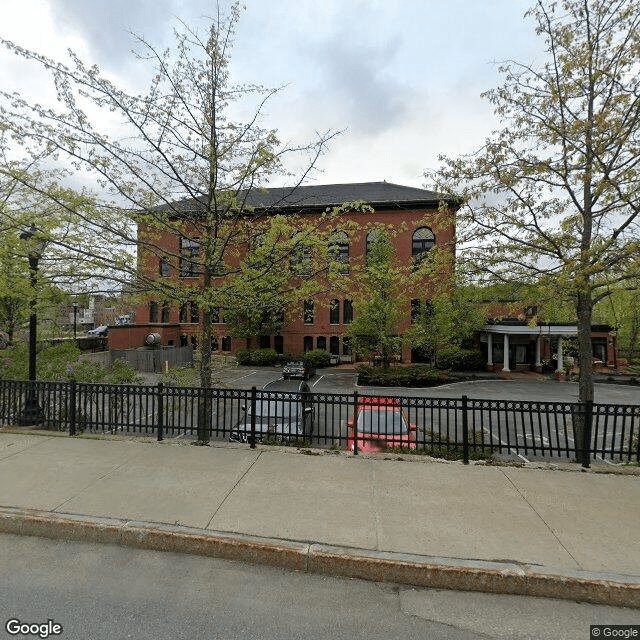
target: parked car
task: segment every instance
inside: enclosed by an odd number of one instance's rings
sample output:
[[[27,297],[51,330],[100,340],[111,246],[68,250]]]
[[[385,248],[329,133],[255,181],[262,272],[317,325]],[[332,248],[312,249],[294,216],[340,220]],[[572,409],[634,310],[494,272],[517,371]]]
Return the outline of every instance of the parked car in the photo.
[[[302,381],[280,379],[268,383],[259,394],[256,401],[255,420],[256,441],[260,441],[267,436],[273,436],[277,438],[300,438],[309,439],[313,432],[313,423],[314,413],[310,388],[306,382]],[[243,410],[244,414],[230,435],[230,441],[241,442],[248,442],[251,435],[251,427],[252,415],[250,406],[244,406]]]
[[[106,336],[108,333],[109,328],[105,325],[103,325],[87,331],[87,335],[90,336]]]
[[[347,449],[353,452],[356,428],[358,436],[358,450],[365,452],[378,452],[399,447],[415,449],[416,445],[415,437],[416,425],[410,424],[406,415],[400,408],[398,400],[394,398],[383,398],[362,396],[359,401],[355,415],[347,423],[348,428]]]
[[[305,380],[310,379],[316,372],[315,368],[306,365],[303,361],[288,362],[284,365],[282,374],[284,379],[299,378]]]

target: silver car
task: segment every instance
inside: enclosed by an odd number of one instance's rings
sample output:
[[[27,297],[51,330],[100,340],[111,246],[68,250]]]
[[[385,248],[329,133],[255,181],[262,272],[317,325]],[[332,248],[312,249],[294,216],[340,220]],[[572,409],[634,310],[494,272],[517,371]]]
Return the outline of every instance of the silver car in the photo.
[[[282,439],[309,439],[313,432],[313,421],[314,413],[310,389],[306,382],[280,379],[269,383],[258,394],[255,407],[255,433],[256,441],[260,441],[266,437],[271,436]],[[249,442],[251,432],[252,412],[250,407],[243,407],[244,415],[230,435],[230,440],[237,442]]]

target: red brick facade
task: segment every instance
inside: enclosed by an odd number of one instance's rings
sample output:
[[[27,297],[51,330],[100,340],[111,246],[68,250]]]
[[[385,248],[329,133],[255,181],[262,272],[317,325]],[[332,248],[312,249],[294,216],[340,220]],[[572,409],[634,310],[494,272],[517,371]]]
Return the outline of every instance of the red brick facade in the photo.
[[[361,231],[349,232],[349,266],[363,265],[366,254],[366,233],[362,231],[364,225],[379,224],[387,225],[395,230],[391,238],[398,261],[408,267],[411,263],[416,229],[428,228],[435,237],[435,244],[453,257],[455,249],[455,240],[453,212],[442,214],[440,197],[432,192],[382,183],[368,183],[357,185],[331,185],[324,187],[300,187],[295,194],[309,195],[310,206],[297,209],[296,214],[317,221],[327,207],[339,205],[344,201],[362,200],[372,203],[375,213],[346,213],[331,221],[331,226],[340,231],[341,222],[346,228],[360,227]],[[345,296],[328,293],[316,296],[313,300],[313,322],[305,322],[303,304],[285,316],[285,325],[280,335],[237,339],[229,335],[224,322],[215,324],[218,337],[217,352],[233,354],[238,347],[270,346],[280,353],[297,354],[312,348],[322,348],[345,359],[351,359],[348,343],[344,338],[347,331],[350,312],[355,316],[358,311]],[[141,347],[148,333],[159,333],[163,345],[195,344],[201,329],[201,316],[192,316],[192,309],[188,307],[181,310],[176,305],[163,309],[162,303],[150,300],[137,307],[134,326],[112,328],[109,337],[109,346],[113,349]],[[176,280],[180,277],[175,268],[163,270],[160,252],[152,254],[145,250],[145,227],[139,227],[140,266],[151,279],[167,278]],[[405,329],[410,325],[411,299],[428,299],[434,292],[424,283],[414,291],[404,291],[406,311]],[[180,236],[167,233],[153,240],[154,245],[175,256],[180,254]],[[291,209],[286,204],[281,207],[272,207],[274,213],[287,213]],[[410,348],[402,354],[402,361],[410,362]],[[189,283],[199,282],[198,278],[181,278]],[[444,269],[441,280],[447,279],[450,272]],[[338,304],[332,304],[332,300],[338,300]]]

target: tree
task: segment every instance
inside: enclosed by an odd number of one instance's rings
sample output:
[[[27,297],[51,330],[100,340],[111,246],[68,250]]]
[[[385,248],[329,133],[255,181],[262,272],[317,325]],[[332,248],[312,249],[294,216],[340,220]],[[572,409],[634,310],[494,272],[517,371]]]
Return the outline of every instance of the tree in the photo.
[[[563,0],[556,2],[538,1],[526,15],[534,20],[537,33],[545,39],[547,58],[538,66],[509,61],[500,68],[506,79],[503,85],[484,94],[492,103],[502,125],[475,155],[459,159],[443,158],[442,187],[458,192],[466,205],[458,213],[460,260],[471,266],[479,280],[538,284],[550,293],[572,301],[577,318],[580,368],[579,400],[585,403],[593,400],[592,346],[590,338],[593,307],[608,296],[614,287],[635,287],[640,266],[640,176],[638,169],[640,162],[640,3],[636,0]]]
[[[445,290],[438,293],[427,300],[416,300],[412,310],[412,323],[410,328],[406,331],[405,336],[414,348],[421,349],[430,355],[432,364],[436,363],[438,351],[446,347],[455,346],[460,346],[473,340],[486,321],[486,312],[480,307],[476,288],[458,286],[449,291]]]
[[[633,290],[620,288],[613,290],[610,296],[599,304],[594,310],[596,321],[608,324],[616,330],[617,344],[623,358],[627,358],[631,361],[637,360],[640,353],[640,285]]]
[[[349,327],[348,333],[353,351],[370,358],[378,353],[383,367],[388,368],[391,360],[402,348],[403,341],[402,332],[403,308],[404,300],[398,295],[406,276],[394,258],[394,249],[387,232],[383,229],[375,229],[376,237],[368,245],[366,266],[362,272],[355,275],[353,289],[354,308],[356,313]]]
[[[256,85],[234,85],[230,76],[229,65],[234,36],[241,9],[236,2],[225,16],[219,6],[204,35],[185,25],[176,34],[176,52],[161,52],[142,37],[137,37],[139,61],[151,65],[151,85],[145,94],[127,92],[115,86],[96,66],[88,66],[72,52],[69,66],[3,40],[11,50],[51,71],[62,107],[59,112],[7,93],[4,114],[15,136],[54,152],[88,184],[77,201],[65,202],[65,209],[74,215],[78,225],[91,223],[108,238],[109,251],[119,249],[110,262],[125,271],[131,270],[132,247],[138,245],[138,285],[152,299],[196,304],[201,312],[203,331],[200,341],[202,386],[212,385],[211,342],[214,337],[213,318],[220,308],[231,308],[252,275],[242,272],[243,248],[261,221],[269,227],[268,212],[257,215],[247,202],[248,195],[277,175],[286,175],[285,158],[297,152],[308,155],[306,167],[293,183],[297,185],[307,176],[334,133],[319,134],[314,142],[302,145],[281,143],[274,131],[260,126],[265,105],[280,91]],[[174,273],[190,266],[196,279],[156,278],[158,260],[164,260]],[[161,241],[168,234],[189,242],[190,257],[185,257],[185,245],[168,246]],[[281,265],[281,255],[263,264],[263,273]],[[118,124],[112,134],[104,127],[115,120]],[[105,123],[91,112],[109,114]],[[238,118],[238,113],[250,113],[244,122]],[[217,286],[219,276],[224,278],[225,286]],[[277,285],[291,287],[280,278]],[[33,186],[27,175],[23,183]]]

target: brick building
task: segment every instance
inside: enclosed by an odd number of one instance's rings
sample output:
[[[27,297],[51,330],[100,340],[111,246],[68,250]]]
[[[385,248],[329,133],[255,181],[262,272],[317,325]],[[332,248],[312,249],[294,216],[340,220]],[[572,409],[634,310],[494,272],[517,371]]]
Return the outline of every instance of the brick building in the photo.
[[[247,194],[245,206],[250,207],[254,214],[300,216],[312,221],[320,219],[327,209],[348,202],[364,201],[374,208],[374,213],[347,212],[330,220],[339,239],[339,260],[345,264],[345,272],[357,264],[363,265],[366,258],[368,237],[367,228],[374,224],[383,224],[394,229],[391,239],[398,260],[408,267],[414,262],[421,259],[436,246],[453,256],[455,251],[455,202],[431,191],[383,182],[304,186],[293,189],[277,188],[256,190]],[[223,313],[215,319],[217,339],[213,347],[217,352],[231,354],[239,347],[272,347],[279,353],[297,354],[319,347],[348,361],[352,356],[346,333],[351,320],[358,311],[348,297],[338,296],[329,292],[317,295],[287,312],[282,330],[272,335],[255,336],[249,339],[233,337],[225,326]],[[112,327],[109,337],[110,349],[141,347],[150,333],[158,334],[160,343],[164,345],[196,344],[201,328],[202,317],[194,304],[171,305],[150,298],[136,309],[134,325]],[[149,278],[181,280],[188,284],[203,284],[198,268],[188,269],[198,260],[198,240],[167,232],[153,241],[154,247],[165,247],[167,255],[180,256],[179,266],[156,251],[152,252],[147,248],[144,228],[139,228],[139,261]],[[427,299],[435,292],[425,284],[412,291],[401,292],[406,298],[406,327],[410,325],[412,300]],[[191,200],[176,202],[171,212],[197,212],[198,203]],[[411,359],[411,349],[406,347],[401,359],[408,363]],[[349,229],[361,227],[361,232],[344,232],[340,224]],[[442,279],[448,278],[448,271],[443,271]]]

